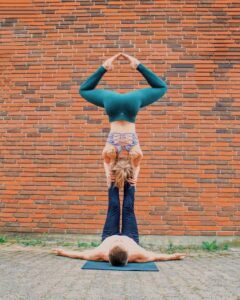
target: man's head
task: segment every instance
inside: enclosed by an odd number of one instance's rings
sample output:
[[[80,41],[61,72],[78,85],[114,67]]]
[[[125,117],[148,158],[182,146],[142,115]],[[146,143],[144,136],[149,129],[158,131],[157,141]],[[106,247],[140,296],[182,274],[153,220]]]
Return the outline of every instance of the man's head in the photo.
[[[113,248],[110,249],[109,254],[109,262],[114,266],[123,266],[127,264],[128,260],[128,253],[126,249],[123,245],[114,245]]]

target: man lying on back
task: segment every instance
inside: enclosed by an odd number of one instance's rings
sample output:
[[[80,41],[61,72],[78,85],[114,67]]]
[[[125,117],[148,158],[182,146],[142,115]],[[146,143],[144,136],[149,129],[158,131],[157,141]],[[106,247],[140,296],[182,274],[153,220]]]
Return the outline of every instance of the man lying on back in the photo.
[[[154,261],[177,260],[182,259],[187,255],[183,253],[167,254],[160,254],[149,251],[146,250],[139,245],[139,240],[137,224],[134,211],[134,202],[135,186],[126,181],[124,187],[124,194],[122,214],[122,233],[119,233],[120,212],[119,190],[112,182],[112,184],[108,191],[109,203],[107,216],[102,235],[102,243],[97,247],[93,249],[81,251],[67,251],[60,249],[54,249],[53,252],[57,255],[86,260],[101,261],[105,261],[109,262],[113,265],[118,266],[125,265],[129,262],[147,262]]]

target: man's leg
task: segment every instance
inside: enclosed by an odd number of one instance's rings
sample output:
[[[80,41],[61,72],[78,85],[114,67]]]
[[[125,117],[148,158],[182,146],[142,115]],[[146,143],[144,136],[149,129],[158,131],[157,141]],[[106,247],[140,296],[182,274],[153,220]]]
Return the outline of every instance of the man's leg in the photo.
[[[134,210],[134,205],[135,187],[130,185],[127,181],[126,181],[124,185],[124,197],[123,201],[122,220],[122,235],[125,235],[131,238],[137,243],[139,243],[139,238],[137,224],[135,215]]]
[[[102,235],[102,242],[106,237],[119,234],[120,214],[120,205],[119,194],[119,190],[115,185],[114,187],[114,183],[111,183],[111,186],[108,190],[108,210],[106,219]]]

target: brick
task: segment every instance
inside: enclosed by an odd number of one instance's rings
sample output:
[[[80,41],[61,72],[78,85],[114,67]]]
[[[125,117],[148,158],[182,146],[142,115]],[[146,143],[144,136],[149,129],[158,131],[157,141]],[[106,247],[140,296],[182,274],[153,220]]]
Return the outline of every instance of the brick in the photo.
[[[239,176],[240,172],[239,155],[240,138],[239,113],[240,102],[238,83],[240,78],[238,41],[232,33],[238,30],[238,4],[221,1],[221,5],[212,5],[212,1],[193,3],[187,7],[176,1],[168,1],[163,5],[158,1],[125,2],[124,7],[121,2],[108,3],[101,1],[100,5],[89,1],[77,1],[63,0],[52,5],[50,1],[38,0],[39,11],[31,4],[16,7],[17,0],[1,6],[0,14],[2,18],[0,33],[2,42],[1,71],[1,95],[0,128],[1,132],[0,155],[0,231],[19,232],[101,234],[107,210],[108,196],[101,153],[110,129],[107,113],[103,109],[85,101],[79,94],[79,86],[108,57],[120,51],[132,54],[168,83],[168,93],[156,102],[140,111],[137,117],[136,126],[144,156],[141,165],[135,206],[140,234],[211,236],[237,236],[239,232]],[[115,70],[106,73],[96,88],[101,88],[124,92],[129,92],[135,89],[149,87],[145,79],[124,60],[115,63]],[[207,12],[208,16],[204,20],[195,13],[200,9]]]

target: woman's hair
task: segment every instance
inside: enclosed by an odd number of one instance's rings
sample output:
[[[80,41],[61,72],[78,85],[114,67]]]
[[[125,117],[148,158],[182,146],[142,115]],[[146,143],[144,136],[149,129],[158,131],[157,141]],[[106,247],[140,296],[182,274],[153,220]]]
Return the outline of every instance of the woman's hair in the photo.
[[[127,264],[128,260],[128,253],[123,249],[119,246],[115,246],[114,248],[110,250],[109,255],[109,259],[110,263],[114,266],[123,266]]]
[[[115,177],[115,181],[114,183],[120,190],[124,185],[125,181],[127,181],[132,178],[133,178],[133,168],[130,159],[126,157],[117,157],[115,161],[112,164],[111,169],[112,173]]]

